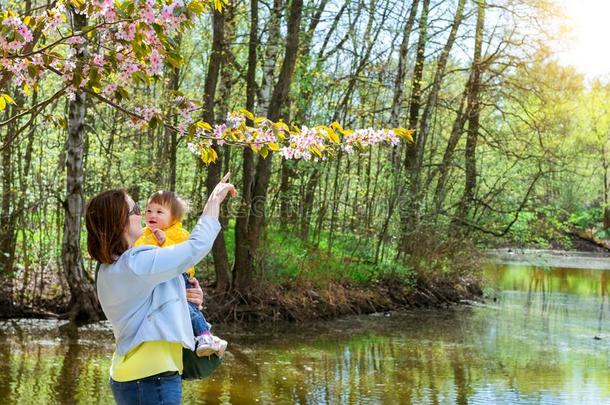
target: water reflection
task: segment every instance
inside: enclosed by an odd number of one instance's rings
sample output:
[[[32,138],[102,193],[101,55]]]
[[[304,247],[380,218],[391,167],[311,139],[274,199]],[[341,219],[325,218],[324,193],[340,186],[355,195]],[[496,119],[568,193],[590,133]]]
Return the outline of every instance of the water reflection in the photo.
[[[394,314],[390,317],[376,316],[356,317],[301,326],[289,325],[256,328],[226,327],[217,331],[231,341],[231,351],[222,367],[208,380],[184,383],[184,404],[240,404],[263,403],[331,404],[374,403],[394,404],[543,403],[610,403],[610,382],[607,375],[610,359],[607,346],[608,271],[507,266],[491,266],[487,270],[491,283],[498,287],[497,301],[474,307],[464,307],[449,311],[429,311]],[[0,324],[0,404],[112,404],[112,398],[107,383],[113,336],[105,324],[75,331],[55,322],[18,321]]]

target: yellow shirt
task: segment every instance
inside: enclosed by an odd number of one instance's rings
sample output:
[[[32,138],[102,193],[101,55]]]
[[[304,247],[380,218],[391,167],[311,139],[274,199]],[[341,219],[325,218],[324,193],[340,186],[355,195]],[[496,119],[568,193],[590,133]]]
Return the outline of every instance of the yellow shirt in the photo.
[[[130,381],[143,378],[168,371],[177,371],[181,374],[183,369],[182,354],[182,346],[180,342],[158,341],[149,341],[141,344],[136,347],[123,356],[121,356],[115,351],[113,355],[110,370],[110,376],[114,381],[121,382]]]
[[[135,246],[148,245],[152,245],[161,247],[165,247],[177,244],[185,241],[190,237],[190,233],[182,227],[182,222],[177,222],[172,225],[164,229],[166,239],[162,245],[159,244],[151,229],[147,227],[144,228],[143,233],[139,239],[135,242]],[[195,273],[195,269],[191,267],[186,272],[190,277],[194,277]]]

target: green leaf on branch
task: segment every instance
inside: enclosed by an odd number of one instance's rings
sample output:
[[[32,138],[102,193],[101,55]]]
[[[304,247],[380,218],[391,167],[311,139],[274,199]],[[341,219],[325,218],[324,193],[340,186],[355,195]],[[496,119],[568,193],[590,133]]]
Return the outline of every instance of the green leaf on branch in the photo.
[[[196,126],[203,129],[208,131],[212,131],[213,130],[212,126],[208,123],[203,121],[198,121],[196,124]]]
[[[34,65],[30,64],[27,66],[28,76],[29,74],[30,78],[34,78],[37,76],[38,70]]]
[[[165,57],[165,61],[171,65],[173,67],[177,69],[182,65],[182,61],[178,58],[176,58],[168,55]]]
[[[125,88],[123,87],[119,87],[118,86],[117,91],[122,101],[122,99],[126,99],[125,100],[129,99],[129,94]]]
[[[261,148],[259,153],[263,158],[267,158],[269,151],[269,150],[266,145]]]
[[[392,131],[400,138],[402,138],[408,140],[409,142],[413,142],[413,138],[412,135],[414,131],[412,130],[408,130],[404,128],[393,128]]]
[[[340,143],[340,139],[336,132],[330,127],[323,126],[319,127],[323,129],[327,132],[328,137],[333,143],[338,144]]]
[[[201,158],[204,163],[205,164],[209,164],[214,162],[217,160],[218,156],[216,152],[213,148],[204,146],[201,150]]]
[[[313,145],[309,147],[310,151],[311,151],[317,155],[318,157],[322,158],[322,154],[319,148],[314,145]]]
[[[213,163],[217,160],[218,156],[216,152],[213,148],[210,148],[208,152],[208,156],[210,160],[211,163]]]
[[[131,75],[135,82],[139,82],[143,84],[148,84],[150,79],[150,78],[140,71],[138,71],[131,74]]]
[[[214,0],[214,7],[217,11],[221,12],[223,8],[223,1],[221,0]]]
[[[148,124],[151,129],[155,129],[161,122],[159,118],[156,115],[152,117]]]
[[[197,14],[200,14],[204,12],[205,11],[205,7],[202,5],[200,1],[195,0],[190,2],[187,7],[187,10],[191,11]]]
[[[342,126],[337,122],[336,121],[332,123],[331,122],[330,127],[342,133],[344,132],[344,130]]]
[[[243,116],[252,121],[256,120],[254,114],[249,111],[245,109],[240,109],[239,112],[244,115]]]
[[[6,103],[15,104],[17,104],[16,103],[12,97],[10,95],[6,94],[2,94],[1,97],[2,98],[4,99]]]
[[[265,117],[257,117],[253,120],[255,125],[259,125],[266,121],[268,119]]]

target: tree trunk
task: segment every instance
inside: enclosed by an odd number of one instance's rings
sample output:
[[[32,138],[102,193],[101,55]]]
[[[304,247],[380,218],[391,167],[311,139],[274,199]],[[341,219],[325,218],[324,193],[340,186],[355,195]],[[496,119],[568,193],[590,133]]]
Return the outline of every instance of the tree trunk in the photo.
[[[425,48],[427,40],[427,26],[429,6],[430,0],[423,0],[423,4],[419,22],[419,35],[416,59],[412,80],[412,86],[409,110],[408,125],[409,128],[415,130],[417,127],[421,105],[421,87],[423,75],[425,58]],[[413,136],[416,142],[407,144],[406,156],[404,163],[407,173],[411,174],[417,167],[416,161],[417,155],[417,139],[420,135],[414,132]]]
[[[608,171],[610,164],[608,160],[606,149],[606,145],[603,143],[601,151],[601,158],[603,173],[603,228],[606,230],[610,228],[610,208],[608,203],[609,201],[609,189],[610,185],[608,182]]]
[[[232,273],[233,279],[233,288],[242,287],[246,287],[251,284],[252,276],[253,249],[250,245],[249,235],[252,200],[252,192],[254,181],[254,160],[253,151],[249,148],[243,148],[242,157],[243,161],[242,170],[243,174],[242,201],[240,205],[235,227],[235,259]],[[256,73],[258,38],[258,0],[251,0],[250,5],[250,9],[251,19],[249,37],[248,64],[246,76],[246,109],[254,112],[256,88],[256,83],[255,79]]]
[[[164,132],[167,150],[168,169],[167,180],[167,186],[169,191],[175,191],[176,187],[176,169],[177,147],[177,134],[175,130],[165,127]],[[179,80],[180,72],[179,68],[172,67],[170,70],[169,77],[168,90],[175,91],[179,89]]]
[[[285,227],[287,223],[298,223],[298,234],[300,238],[307,239],[309,224],[315,189],[320,175],[320,165],[312,165],[312,172],[308,178],[307,184],[301,197],[301,210],[295,210],[291,203],[290,197],[291,181],[300,174],[296,171],[297,161],[290,163],[282,160],[280,192],[280,218],[288,218],[280,224]],[[328,1],[322,0],[313,13],[306,31],[303,36],[303,40],[300,47],[299,57],[301,61],[295,74],[297,78],[306,76],[311,74],[310,64],[312,39]],[[296,98],[298,99],[294,120],[297,126],[307,122],[312,103],[312,99],[314,94],[312,86],[302,85]],[[327,35],[335,31],[340,17],[349,3],[344,3],[335,17]],[[315,62],[315,70],[322,70],[322,52],[320,51]],[[300,212],[300,218],[296,218],[296,212]]]
[[[26,150],[24,175],[21,179],[21,185],[18,206],[13,208],[14,202],[13,183],[14,179],[13,156],[13,145],[9,140],[14,139],[18,130],[18,120],[7,124],[5,140],[7,141],[2,150],[2,193],[0,219],[0,317],[10,317],[14,315],[14,285],[15,273],[13,268],[14,264],[17,239],[16,227],[18,215],[22,215],[24,202],[26,197],[26,190],[23,186],[27,181],[31,159],[33,137],[30,133]],[[15,106],[9,105],[6,109],[5,120],[9,118],[15,110]],[[24,10],[26,15],[31,12],[31,0],[26,0],[24,4]],[[17,105],[24,104],[22,95],[17,95]],[[34,95],[33,104],[36,104],[37,91]]]
[[[331,205],[330,220],[328,238],[328,252],[331,253],[334,241],[334,237],[336,218],[338,214],[338,204],[340,193],[339,179],[340,173],[342,153],[340,151],[336,159],[337,160],[335,173],[333,187],[333,195]]]
[[[292,181],[296,174],[295,168],[299,162],[282,159],[281,163],[280,186],[279,192],[280,204],[279,218],[280,224],[280,228],[284,231],[288,231],[288,224],[294,224],[296,220],[294,209],[294,203],[291,195]]]
[[[12,163],[13,157],[13,148],[12,143],[8,143],[2,150],[2,192],[0,220],[0,315],[3,317],[11,317],[14,311],[14,298],[13,294],[14,278],[14,268],[13,270],[16,242],[16,234],[15,229],[17,214],[13,208],[12,204],[14,196],[12,191],[13,183],[13,175],[14,171]],[[5,139],[10,139],[14,136],[13,134],[17,129],[14,122],[7,126],[7,130]],[[9,112],[13,110],[12,106],[6,109],[5,120],[10,116]]]
[[[451,133],[441,162],[438,168],[438,178],[434,196],[434,204],[437,214],[441,209],[446,195],[445,190],[449,173],[449,167],[452,161],[455,149],[462,135],[466,119],[468,115],[468,110],[464,111],[465,106],[468,95],[470,92],[470,86],[472,73],[466,85],[452,126]]]
[[[214,103],[218,79],[223,57],[224,35],[224,25],[225,17],[223,13],[216,10],[213,13],[213,41],[204,88],[204,98],[203,102],[204,106],[203,118],[205,122],[213,123],[214,119]],[[228,256],[224,236],[224,230],[220,229],[212,248],[215,269],[216,281],[216,288],[222,291],[227,291],[230,287]],[[207,191],[209,195],[221,178],[222,153],[218,145],[212,145],[218,156],[216,161],[208,166],[206,182]]]
[[[65,212],[63,232],[62,255],[63,268],[71,293],[69,319],[73,321],[98,321],[101,317],[101,310],[92,281],[84,269],[80,243],[81,219],[83,212],[83,188],[84,182],[83,159],[83,149],[85,141],[86,92],[77,90],[74,99],[69,102],[68,113],[68,138],[66,144],[66,197],[63,203]],[[86,16],[76,13],[72,10],[70,14],[73,22],[73,30],[78,31],[86,26]],[[86,52],[86,44],[76,45],[77,59],[82,59]]]
[[[402,41],[399,51],[398,65],[397,74],[394,83],[394,93],[391,108],[391,114],[389,123],[390,127],[398,127],[403,99],[404,88],[407,69],[408,51],[410,36],[416,16],[419,0],[413,0],[410,9],[409,16],[405,24]],[[390,159],[394,166],[398,165],[399,161],[397,153],[399,146],[393,147]]]
[[[27,197],[27,191],[29,187],[29,176],[32,164],[32,158],[33,146],[35,137],[33,136],[36,126],[35,122],[33,122],[31,131],[29,135],[25,152],[25,155],[22,160],[24,164],[23,170],[20,173],[20,189],[19,200],[17,204],[17,211],[20,215],[22,243],[22,248],[25,253],[27,251],[29,242],[26,230],[26,224],[25,205]],[[19,306],[23,307],[26,289],[29,285],[30,273],[30,256],[26,253],[24,256],[24,275],[22,281],[21,290],[19,296]],[[34,92],[33,104],[35,104],[38,92]]]
[[[455,15],[447,41],[438,60],[432,86],[427,99],[425,108],[421,118],[419,133],[417,137],[415,166],[414,177],[415,185],[414,189],[419,189],[419,183],[426,143],[429,131],[430,123],[432,116],[432,112],[436,105],[438,96],[444,76],[450,52],[455,42],[458,29],[462,22],[465,3],[466,0],[459,0]]]
[[[247,234],[239,236],[247,240],[246,244],[238,244],[236,235],[236,267],[238,263],[238,257],[245,259],[234,276],[235,283],[234,287],[239,291],[245,292],[251,282],[253,275],[254,264],[265,216],[265,204],[271,171],[271,166],[273,153],[271,151],[266,158],[258,158],[248,214],[248,221],[246,226]],[[296,63],[298,52],[300,24],[302,12],[302,0],[292,0],[288,25],[286,47],[283,63],[280,72],[269,107],[268,116],[272,121],[277,121],[287,113],[282,109],[286,102]],[[244,188],[244,194],[250,190]]]
[[[275,69],[281,40],[280,25],[284,4],[283,0],[273,0],[273,8],[271,11],[268,26],[268,35],[263,64],[260,96],[258,105],[261,114],[268,114],[269,105],[272,93],[275,74]]]
[[[467,217],[471,208],[477,181],[476,162],[476,147],[478,138],[480,109],[480,89],[482,69],[481,62],[482,45],[484,24],[485,0],[479,0],[477,4],[477,18],[473,64],[473,78],[471,86],[471,91],[468,97],[468,103],[470,107],[470,112],[468,118],[468,125],[466,146],[465,153],[465,164],[466,168],[464,189],[462,197],[455,216],[460,223]]]
[[[415,215],[419,210],[417,206],[419,202],[416,199],[417,190],[415,182],[416,159],[417,153],[417,140],[418,134],[414,131],[413,136],[415,142],[406,144],[406,151],[403,164],[405,172],[409,179],[409,189],[410,193],[407,206],[400,211],[401,215],[401,235],[398,250],[398,255],[404,254],[408,253],[409,247],[408,248],[409,235],[417,221]],[[421,85],[423,76],[425,57],[425,48],[427,40],[427,25],[430,0],[423,0],[422,10],[419,21],[419,36],[417,49],[416,60],[413,73],[408,122],[408,128],[415,130],[418,124],[419,114],[421,106]]]
[[[311,216],[313,208],[313,204],[315,196],[315,190],[318,184],[321,174],[321,170],[316,167],[313,171],[309,177],[305,187],[305,191],[303,201],[303,207],[301,216],[300,221],[300,230],[299,237],[304,240],[308,239],[309,228],[309,224],[311,220]]]

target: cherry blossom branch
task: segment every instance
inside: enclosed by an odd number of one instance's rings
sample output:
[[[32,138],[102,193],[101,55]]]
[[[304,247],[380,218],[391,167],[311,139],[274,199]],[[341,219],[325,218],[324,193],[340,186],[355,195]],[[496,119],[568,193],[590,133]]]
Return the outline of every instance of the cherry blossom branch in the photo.
[[[95,31],[103,27],[125,22],[133,21],[133,19],[126,19],[113,22],[103,22],[86,30],[82,31],[75,32],[67,36],[64,36],[63,33],[59,32],[60,38],[54,42],[42,48],[34,50],[24,54],[16,54],[7,56],[9,59],[26,58],[46,51],[60,45],[69,39],[76,37],[82,37],[86,35],[91,32]]]
[[[35,106],[26,112],[21,114],[1,123],[0,122],[0,127],[12,122],[21,116],[30,112],[31,116],[27,123],[13,133],[8,136],[0,147],[0,151],[2,151],[8,147],[18,135],[22,133],[34,120],[40,111],[45,107],[64,93],[68,86],[66,86],[58,91],[52,96],[40,103]]]
[[[42,101],[34,106],[29,107],[29,109],[6,120],[0,123],[0,128],[11,123],[12,122],[26,115],[34,113],[37,109],[46,107],[49,103],[56,99],[60,96],[64,94],[66,90],[69,86],[69,84],[63,87],[47,99]]]

